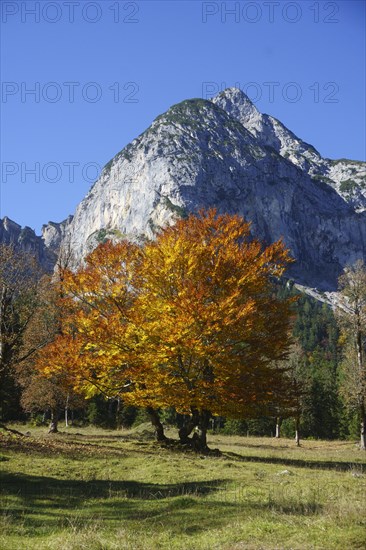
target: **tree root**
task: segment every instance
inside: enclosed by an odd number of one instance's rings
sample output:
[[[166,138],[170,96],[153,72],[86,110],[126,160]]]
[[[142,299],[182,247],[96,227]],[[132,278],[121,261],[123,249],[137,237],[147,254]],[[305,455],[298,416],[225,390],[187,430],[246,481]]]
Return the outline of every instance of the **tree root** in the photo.
[[[210,456],[222,456],[221,450],[217,449],[211,449],[208,447],[203,448],[197,445],[197,440],[194,438],[188,438],[183,442],[179,440],[175,439],[168,439],[164,441],[156,442],[157,445],[170,449],[170,450],[185,453],[194,453],[199,455]]]

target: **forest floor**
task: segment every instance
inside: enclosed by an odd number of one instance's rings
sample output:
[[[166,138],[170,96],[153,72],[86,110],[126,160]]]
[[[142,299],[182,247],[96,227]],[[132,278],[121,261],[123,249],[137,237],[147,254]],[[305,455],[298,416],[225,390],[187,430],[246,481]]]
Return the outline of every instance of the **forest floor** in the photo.
[[[0,549],[5,550],[115,550],[194,549],[253,550],[362,549],[366,548],[366,453],[358,448],[355,442],[304,440],[298,449],[292,440],[216,435],[209,435],[210,448],[220,448],[221,456],[201,456],[191,452],[184,453],[155,443],[147,424],[133,430],[111,431],[93,428],[61,428],[61,434],[48,435],[46,427],[36,428],[23,425],[11,426],[27,436],[22,436],[0,430],[1,452],[1,502]]]

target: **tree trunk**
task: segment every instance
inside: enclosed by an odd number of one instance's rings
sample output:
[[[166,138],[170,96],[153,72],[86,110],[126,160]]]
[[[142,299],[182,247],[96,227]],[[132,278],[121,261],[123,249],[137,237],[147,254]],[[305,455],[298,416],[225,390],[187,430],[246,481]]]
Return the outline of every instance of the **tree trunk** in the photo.
[[[282,422],[282,418],[278,417],[276,419],[276,432],[275,436],[276,438],[280,438],[280,431]]]
[[[300,446],[300,421],[299,417],[296,417],[295,420],[295,441],[297,446]]]
[[[185,420],[183,425],[179,430],[179,436],[181,443],[188,443],[189,441],[189,436],[192,432],[194,428],[198,425],[199,421],[199,415],[198,410],[194,409],[192,409],[192,416],[187,420]]]
[[[121,404],[121,400],[120,396],[117,396],[116,416],[116,428],[119,429],[120,429],[120,416]]]
[[[365,374],[363,356],[363,349],[362,334],[360,314],[357,309],[357,324],[356,343],[357,355],[358,369],[360,385],[362,387],[366,382],[364,378]],[[361,450],[366,450],[366,444],[365,440],[366,436],[366,412],[365,405],[364,396],[361,397],[360,412],[360,446]]]
[[[151,407],[147,407],[146,409],[148,414],[149,414],[151,422],[155,429],[155,434],[157,441],[165,441],[168,439],[167,438],[164,433],[164,428],[161,422],[158,414],[156,410],[155,410]]]
[[[2,287],[0,301],[0,368],[0,372],[4,371],[3,370],[3,364],[2,366],[3,360],[4,350],[5,344],[4,346],[3,329],[3,321],[5,318],[5,304],[6,288],[4,284]]]
[[[49,428],[49,432],[47,433],[57,433],[58,431],[58,409],[56,408],[52,408],[51,411],[51,422]]]
[[[114,400],[113,398],[109,398],[108,401],[108,414],[107,412],[109,424],[111,424],[113,421],[113,404]]]
[[[68,425],[68,411],[69,399],[69,395],[68,393],[66,397],[65,410],[65,426],[67,429]]]
[[[199,428],[199,432],[200,442],[202,450],[206,450],[208,449],[207,442],[207,431],[209,427],[209,424],[211,416],[211,412],[207,410],[203,410],[200,416]]]
[[[361,450],[366,450],[366,413],[365,404],[363,403],[360,408],[361,431],[360,438],[360,446]]]
[[[205,452],[208,450],[207,441],[207,430],[209,426],[209,422],[211,414],[208,410],[202,410],[199,416],[198,428],[192,438],[193,446],[197,451],[201,452]]]

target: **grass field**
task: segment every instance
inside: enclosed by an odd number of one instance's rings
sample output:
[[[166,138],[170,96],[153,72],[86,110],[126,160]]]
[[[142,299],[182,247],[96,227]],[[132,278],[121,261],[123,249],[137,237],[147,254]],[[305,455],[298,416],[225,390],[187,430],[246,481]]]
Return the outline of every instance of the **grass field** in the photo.
[[[2,507],[0,545],[1,550],[158,549],[233,549],[300,549],[364,549],[366,545],[366,455],[352,442],[303,441],[299,449],[292,440],[248,437],[209,436],[210,447],[220,449],[223,455],[203,457],[192,453],[182,453],[160,446],[153,441],[146,425],[134,431],[111,431],[86,428],[67,428],[58,435],[47,435],[45,428],[14,427],[23,432],[29,430],[30,435],[23,437],[1,432],[1,501]]]

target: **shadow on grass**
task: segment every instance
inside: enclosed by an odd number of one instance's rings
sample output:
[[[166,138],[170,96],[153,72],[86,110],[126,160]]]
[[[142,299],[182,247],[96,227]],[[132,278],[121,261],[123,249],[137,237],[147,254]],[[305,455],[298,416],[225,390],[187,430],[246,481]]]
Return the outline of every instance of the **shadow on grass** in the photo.
[[[78,441],[89,440],[98,441],[109,440],[118,442],[122,441],[139,440],[141,433],[125,433],[117,431],[112,434],[94,434],[90,435],[79,432],[75,432],[75,433],[63,431],[60,431],[55,434],[46,434],[56,439],[65,437],[69,439],[74,439]],[[154,434],[149,432],[148,434],[151,439],[155,440]]]
[[[47,534],[54,536],[57,531],[71,530],[75,533],[80,530],[90,529],[107,530],[129,525],[137,535],[139,531],[149,529],[151,533],[167,529],[173,535],[192,535],[212,529],[223,529],[233,522],[233,518],[246,517],[248,513],[261,516],[266,512],[303,516],[321,513],[321,504],[304,499],[302,503],[282,495],[271,497],[265,496],[259,498],[249,492],[238,492],[222,479],[188,483],[166,484],[143,483],[132,481],[84,481],[60,480],[48,477],[8,474],[1,478],[2,506],[8,524],[8,534],[12,535],[20,527],[23,536],[35,537]],[[213,499],[196,498],[211,494],[215,495]]]
[[[133,481],[85,480],[65,480],[55,478],[22,474],[5,473],[0,475],[0,486],[2,496],[11,495],[23,498],[28,501],[34,499],[46,499],[51,498],[54,502],[53,506],[61,507],[72,504],[76,506],[87,499],[99,498],[97,499],[116,498],[152,500],[164,499],[179,496],[204,496],[220,489],[225,480],[210,480],[198,482],[186,482],[166,485]]]
[[[235,447],[240,447],[258,449],[275,451],[278,450],[291,450],[290,446],[285,444],[283,445],[275,445],[275,446],[271,444],[256,444],[245,441],[243,442],[235,442]],[[222,444],[226,445],[226,444],[225,440],[221,440],[215,444],[219,445]]]
[[[1,494],[4,514],[9,520],[9,527],[14,528],[21,523],[29,536],[36,536],[37,532],[54,532],[59,529],[68,529],[71,525],[81,529],[87,527],[94,521],[106,525],[121,525],[121,521],[126,522],[150,522],[152,527],[157,522],[162,528],[166,528],[173,532],[193,534],[206,529],[211,525],[215,517],[215,523],[223,526],[237,513],[236,506],[232,503],[201,500],[197,498],[221,490],[226,480],[211,480],[196,482],[165,484],[146,483],[134,481],[113,481],[95,480],[89,481],[63,480],[47,477],[11,474],[1,475]],[[222,513],[220,517],[216,517],[218,508]]]
[[[249,513],[261,516],[266,512],[274,512],[289,515],[309,515],[321,512],[321,505],[306,499],[302,502],[286,498],[281,495],[272,497],[253,495],[251,491],[237,491],[224,479],[220,479],[186,483],[164,484],[145,483],[134,481],[113,481],[95,480],[89,481],[63,480],[47,477],[11,474],[3,474],[1,481],[1,489],[4,505],[4,513],[9,519],[9,529],[13,532],[20,524],[28,536],[35,537],[39,533],[53,533],[66,529],[88,529],[95,523],[100,529],[121,526],[121,522],[130,522],[133,529],[145,528],[169,530],[172,535],[184,534],[192,535],[212,529],[224,528],[229,523]],[[206,496],[214,493],[214,498],[203,500],[197,497]]]
[[[313,469],[315,469],[345,471],[350,471],[355,466],[355,462],[325,461],[320,461],[296,459],[276,457],[245,456],[232,452],[223,452],[222,456],[236,461],[247,462],[251,462],[273,464],[277,464],[286,466],[303,467]],[[366,463],[362,463],[356,462],[357,467],[362,472],[366,471]]]

